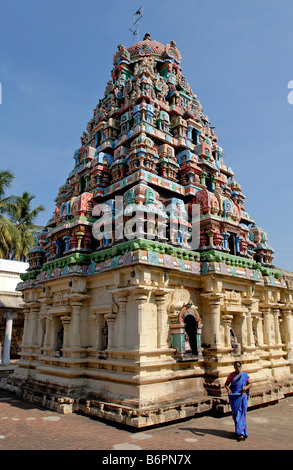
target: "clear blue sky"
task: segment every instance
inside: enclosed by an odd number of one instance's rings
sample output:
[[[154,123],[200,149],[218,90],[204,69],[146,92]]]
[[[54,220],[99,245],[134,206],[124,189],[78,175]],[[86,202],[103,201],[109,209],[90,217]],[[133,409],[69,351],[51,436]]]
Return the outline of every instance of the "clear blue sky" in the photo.
[[[80,145],[80,137],[98,101],[102,97],[113,66],[112,58],[120,42],[127,47],[133,43],[131,32],[134,12],[143,4],[144,15],[140,23],[140,40],[146,31],[156,40],[165,44],[174,39],[182,55],[182,67],[186,80],[197,95],[217,134],[225,153],[225,163],[232,167],[246,197],[246,208],[257,224],[268,232],[269,242],[276,252],[274,261],[277,266],[293,271],[292,218],[293,122],[293,105],[288,103],[288,84],[293,78],[293,0],[180,0],[124,0],[101,1],[97,0],[0,0],[0,81],[2,85],[2,103],[0,107],[0,169],[10,169],[16,175],[11,193],[20,194],[26,190],[36,195],[35,204],[42,204],[47,208],[37,222],[44,225],[54,212],[56,195],[73,167],[73,153]]]

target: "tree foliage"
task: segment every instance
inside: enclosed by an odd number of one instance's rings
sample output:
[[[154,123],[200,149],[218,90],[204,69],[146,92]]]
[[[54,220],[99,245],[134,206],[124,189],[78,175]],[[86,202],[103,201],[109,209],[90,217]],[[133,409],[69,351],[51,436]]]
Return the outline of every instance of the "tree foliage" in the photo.
[[[0,258],[7,259],[12,259],[20,261],[25,261],[27,253],[33,244],[34,238],[34,234],[44,228],[35,224],[37,218],[40,212],[44,210],[43,205],[33,208],[32,203],[35,196],[25,191],[20,197],[13,195],[6,197],[6,192],[12,184],[14,177],[10,171],[3,169],[0,173]]]

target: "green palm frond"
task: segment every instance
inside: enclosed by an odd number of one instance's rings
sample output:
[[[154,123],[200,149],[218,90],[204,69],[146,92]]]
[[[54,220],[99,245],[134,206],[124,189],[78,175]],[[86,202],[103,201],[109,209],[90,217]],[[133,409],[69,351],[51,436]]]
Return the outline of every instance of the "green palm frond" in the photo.
[[[12,184],[14,177],[12,173],[7,170],[2,170],[0,173],[0,257],[6,259],[13,259],[21,261],[25,260],[28,252],[33,245],[34,241],[34,234],[43,229],[41,225],[35,225],[35,222],[40,212],[44,210],[42,204],[32,209],[32,202],[36,197],[28,192],[23,192],[22,196],[11,196],[5,197],[5,192]]]

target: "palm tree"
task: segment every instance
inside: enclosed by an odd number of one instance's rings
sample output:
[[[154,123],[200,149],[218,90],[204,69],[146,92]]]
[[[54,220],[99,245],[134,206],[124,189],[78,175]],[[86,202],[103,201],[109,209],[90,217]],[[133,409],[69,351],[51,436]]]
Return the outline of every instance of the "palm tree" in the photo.
[[[18,245],[19,237],[18,231],[13,222],[5,215],[10,215],[15,208],[14,204],[12,200],[12,196],[8,197],[5,197],[5,192],[11,185],[15,176],[8,170],[2,170],[0,173],[0,258],[8,259],[10,256],[11,250]]]
[[[19,242],[13,251],[13,258],[20,261],[24,261],[29,250],[33,246],[34,240],[34,235],[44,227],[35,224],[35,221],[40,212],[45,210],[43,206],[41,205],[35,208],[31,208],[31,203],[35,196],[27,192],[23,192],[22,196],[12,196],[13,205],[12,210],[12,215],[11,219],[17,229],[19,236]]]

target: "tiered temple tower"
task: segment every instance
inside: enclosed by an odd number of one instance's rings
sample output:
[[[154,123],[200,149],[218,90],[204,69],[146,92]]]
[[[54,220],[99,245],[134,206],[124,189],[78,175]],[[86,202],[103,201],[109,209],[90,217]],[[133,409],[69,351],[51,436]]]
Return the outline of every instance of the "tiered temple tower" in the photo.
[[[289,278],[272,264],[274,250],[269,246],[267,233],[256,225],[243,206],[245,198],[232,170],[224,161],[224,153],[212,126],[199,101],[184,77],[180,65],[181,55],[173,40],[165,46],[146,35],[143,40],[127,48],[120,44],[113,60],[114,67],[103,97],[97,104],[81,138],[81,145],[74,154],[74,168],[59,191],[53,216],[28,255],[30,267],[18,288],[23,294],[25,305],[25,324],[19,368],[4,384],[24,397],[63,412],[80,411],[138,427],[169,421],[214,408],[224,413],[228,408],[228,399],[223,385],[234,361],[239,358],[254,382],[250,397],[251,406],[273,401],[293,392],[291,369],[293,341],[292,288]]]

